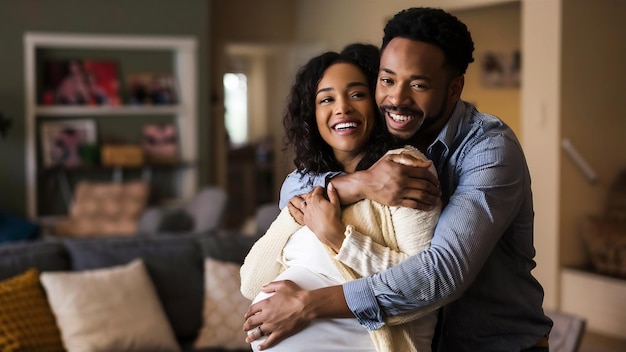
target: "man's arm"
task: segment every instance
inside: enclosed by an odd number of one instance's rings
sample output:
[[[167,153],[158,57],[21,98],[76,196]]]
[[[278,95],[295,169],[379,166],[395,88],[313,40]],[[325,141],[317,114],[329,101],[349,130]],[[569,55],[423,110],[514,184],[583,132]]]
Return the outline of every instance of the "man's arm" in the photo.
[[[378,317],[389,318],[449,302],[461,296],[474,280],[524,202],[524,196],[528,181],[524,157],[520,145],[505,135],[497,134],[485,138],[458,155],[463,157],[454,163],[460,173],[453,175],[456,185],[440,217],[430,248],[379,274],[344,284],[344,291],[346,302],[362,324],[370,329],[379,327],[385,322]]]
[[[261,350],[274,345],[286,338],[302,330],[313,320],[319,318],[355,318],[348,307],[344,298],[342,285],[332,286],[310,291],[304,290],[291,281],[276,281],[263,286],[262,291],[267,293],[274,292],[275,294],[267,299],[258,302],[250,306],[245,315],[245,321],[243,327],[244,331],[249,331],[261,325],[267,339],[259,346]],[[256,331],[246,337],[246,342],[250,343],[260,337]]]
[[[388,206],[401,206],[424,210],[431,210],[438,204],[441,194],[437,177],[428,170],[433,162],[416,159],[406,154],[395,154],[384,156],[369,169],[347,174],[332,172],[321,174],[293,172],[287,176],[281,188],[279,205],[281,209],[288,205],[291,199],[309,192],[317,186],[325,187],[326,183],[331,180],[338,192],[341,204],[345,206],[367,198]]]
[[[333,177],[333,183],[338,191],[340,199],[342,205],[349,205],[363,199],[370,199],[382,204],[390,206],[399,206],[413,208],[421,210],[432,210],[440,198],[440,194],[438,178],[429,171],[432,162],[414,158],[405,154],[393,154],[384,156],[368,169],[350,174]]]

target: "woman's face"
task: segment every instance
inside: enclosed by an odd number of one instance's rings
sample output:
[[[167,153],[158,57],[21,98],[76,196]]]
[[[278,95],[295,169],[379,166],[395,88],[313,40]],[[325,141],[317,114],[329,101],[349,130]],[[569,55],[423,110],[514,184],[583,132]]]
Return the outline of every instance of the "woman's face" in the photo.
[[[347,63],[337,63],[330,66],[325,72],[317,87],[317,91],[315,99],[317,127],[323,140],[330,145],[333,150],[335,157],[344,167],[348,171],[353,171],[359,160],[373,130],[375,123],[374,97],[368,86],[366,77],[357,66]]]

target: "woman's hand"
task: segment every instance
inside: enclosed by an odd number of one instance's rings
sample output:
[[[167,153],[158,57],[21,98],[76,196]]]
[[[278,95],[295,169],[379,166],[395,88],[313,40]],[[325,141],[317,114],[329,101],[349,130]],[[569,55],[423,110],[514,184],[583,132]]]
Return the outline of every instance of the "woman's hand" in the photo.
[[[337,193],[332,183],[328,183],[327,188],[328,200],[325,198],[323,187],[317,187],[310,193],[306,197],[301,209],[304,218],[304,222],[322,243],[333,249],[335,252],[339,252],[345,238],[345,227],[341,220],[341,207]]]
[[[305,202],[305,198],[308,194],[292,197],[287,205],[287,206],[291,215],[298,224],[304,225],[304,218],[302,210],[302,206]]]

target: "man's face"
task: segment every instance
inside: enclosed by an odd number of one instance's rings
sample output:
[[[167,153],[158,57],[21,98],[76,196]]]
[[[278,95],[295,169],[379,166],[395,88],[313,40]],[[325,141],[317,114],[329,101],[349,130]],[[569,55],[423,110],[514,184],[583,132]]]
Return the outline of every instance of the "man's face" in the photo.
[[[382,53],[376,91],[376,101],[385,119],[389,132],[403,140],[409,140],[419,130],[421,135],[433,138],[441,129],[450,116],[463,87],[463,75],[451,79],[450,74],[445,65],[445,57],[443,51],[434,45],[427,43],[398,37],[390,41]]]

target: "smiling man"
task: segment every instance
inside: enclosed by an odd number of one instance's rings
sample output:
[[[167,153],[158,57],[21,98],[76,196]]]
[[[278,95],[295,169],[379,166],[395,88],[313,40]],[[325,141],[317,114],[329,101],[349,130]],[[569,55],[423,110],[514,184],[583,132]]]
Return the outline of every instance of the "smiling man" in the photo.
[[[392,162],[387,156],[367,170],[347,175],[309,175],[315,185],[324,185],[330,177],[343,205],[367,198],[383,204],[428,209],[441,197],[444,207],[429,249],[412,256],[396,266],[373,276],[318,290],[304,290],[289,281],[272,282],[264,287],[264,292],[276,292],[271,298],[252,305],[246,315],[245,331],[262,325],[267,338],[261,347],[268,347],[301,330],[316,318],[356,317],[366,329],[375,330],[386,324],[393,324],[407,314],[441,308],[438,337],[433,344],[433,351],[548,351],[548,337],[553,322],[542,312],[543,289],[530,272],[534,269],[533,224],[534,215],[529,172],[521,146],[512,130],[497,117],[477,111],[475,107],[461,99],[465,73],[473,58],[474,45],[466,25],[445,11],[431,8],[412,8],[399,12],[386,24],[375,99],[385,118],[389,132],[423,151],[437,169],[440,185],[436,184],[425,168],[430,164],[417,162],[411,167]],[[288,207],[294,218],[301,218],[307,207],[301,207],[304,182],[296,175],[293,182],[286,181],[281,192],[281,208],[289,201]],[[349,246],[350,237],[345,237],[343,246]]]

